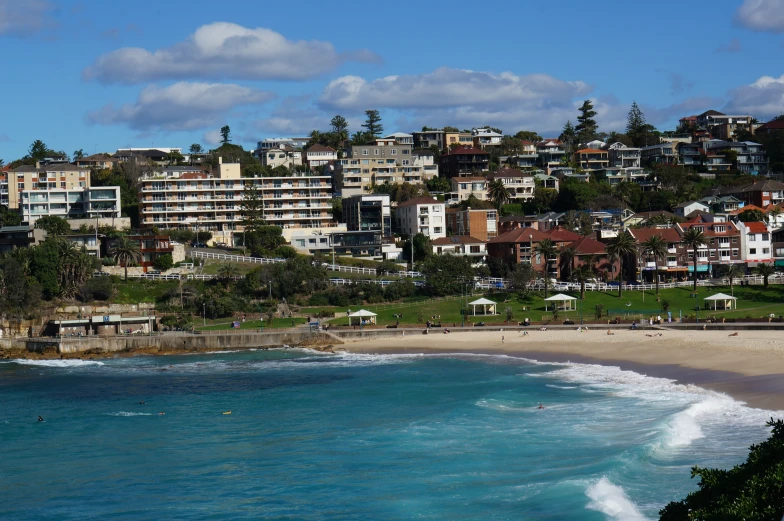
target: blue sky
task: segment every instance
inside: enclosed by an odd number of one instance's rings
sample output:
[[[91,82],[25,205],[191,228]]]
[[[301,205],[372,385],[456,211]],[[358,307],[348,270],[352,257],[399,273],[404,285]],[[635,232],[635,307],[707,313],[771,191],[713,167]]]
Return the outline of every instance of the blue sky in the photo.
[[[673,128],[680,117],[713,108],[729,113],[749,113],[763,121],[784,112],[784,0],[716,0],[710,3],[667,0],[649,3],[608,1],[589,7],[582,1],[536,2],[502,1],[470,7],[452,2],[336,2],[328,9],[323,2],[300,1],[294,4],[255,1],[209,2],[171,0],[116,2],[88,0],[0,0],[0,54],[5,71],[0,156],[7,162],[24,155],[33,139],[42,139],[50,148],[91,153],[131,146],[187,147],[192,143],[213,146],[220,126],[230,124],[234,141],[248,148],[263,137],[305,134],[315,127],[326,131],[332,115],[345,115],[353,131],[360,130],[364,109],[380,109],[386,132],[415,130],[424,125],[469,127],[488,124],[510,133],[525,129],[556,136],[568,119],[575,120],[582,99],[594,99],[601,131],[622,130],[630,104],[637,100],[650,122],[662,129]]]

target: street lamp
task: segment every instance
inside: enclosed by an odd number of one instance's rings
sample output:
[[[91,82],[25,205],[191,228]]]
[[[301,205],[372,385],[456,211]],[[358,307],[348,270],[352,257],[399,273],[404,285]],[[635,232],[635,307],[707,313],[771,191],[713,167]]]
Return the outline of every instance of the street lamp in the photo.
[[[206,325],[206,302],[204,302],[203,305],[203,323],[205,327]]]

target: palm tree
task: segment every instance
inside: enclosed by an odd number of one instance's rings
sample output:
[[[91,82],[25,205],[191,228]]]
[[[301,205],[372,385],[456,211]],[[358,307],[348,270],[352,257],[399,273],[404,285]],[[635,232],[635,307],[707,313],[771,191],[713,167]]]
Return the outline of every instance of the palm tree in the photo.
[[[224,263],[219,266],[217,270],[218,278],[222,280],[224,284],[226,289],[228,289],[231,282],[235,277],[239,275],[239,271],[236,265],[232,263]]]
[[[118,239],[110,251],[110,256],[118,263],[125,268],[125,279],[127,282],[127,269],[130,264],[135,264],[142,259],[142,255],[140,245],[138,241],[134,241],[124,236]]]
[[[653,257],[655,266],[655,272],[654,279],[655,277],[656,294],[659,295],[659,284],[658,261],[666,256],[667,252],[667,242],[659,235],[651,235],[648,239],[641,244],[644,254]]]
[[[585,295],[585,286],[586,282],[595,277],[595,273],[594,269],[590,266],[586,264],[582,264],[572,271],[571,275],[571,279],[575,282],[580,282],[580,291],[581,299],[584,299]]]
[[[616,255],[620,263],[619,278],[622,278],[623,270],[625,262],[624,262],[627,256],[635,254],[637,250],[637,244],[634,238],[627,232],[622,232],[608,242],[606,250],[607,250],[608,254]],[[619,280],[619,299],[622,295],[622,280]]]
[[[605,256],[605,261],[604,266],[606,266],[605,273],[614,274],[614,268],[615,264],[620,260],[617,254],[611,252],[607,252]],[[613,274],[608,278],[611,280],[618,277],[613,277]],[[605,274],[605,281],[607,278]]]
[[[545,288],[544,291],[544,298],[547,298],[548,294],[550,274],[550,263],[552,262],[552,258],[556,256],[557,252],[557,248],[549,238],[545,238],[538,243],[535,248],[537,254],[543,257],[545,266],[544,283]]]
[[[706,244],[706,239],[703,233],[693,227],[692,227],[685,231],[681,239],[682,243],[693,250],[693,254],[694,274],[693,272],[694,280],[693,291],[697,292],[697,264],[698,260],[697,251],[699,247]]]
[[[737,264],[730,264],[725,274],[728,277],[731,291],[733,291],[733,283],[735,278],[742,278],[744,274],[739,265]]]
[[[78,249],[75,244],[69,241],[61,239],[57,239],[58,271],[58,283],[60,290],[60,296],[67,298],[71,298],[76,294],[79,287],[89,279],[94,269],[93,259],[88,256],[85,252]]]
[[[768,288],[768,279],[775,271],[774,267],[770,264],[764,263],[760,263],[755,269],[756,273],[762,276],[764,280],[764,288]]]
[[[487,192],[489,198],[495,205],[499,212],[502,205],[509,201],[510,197],[510,193],[503,183],[502,179],[496,179],[489,182]]]
[[[577,250],[573,244],[569,244],[561,248],[560,254],[562,265],[568,267],[568,276],[571,276],[571,274],[574,269],[574,261],[577,254]]]

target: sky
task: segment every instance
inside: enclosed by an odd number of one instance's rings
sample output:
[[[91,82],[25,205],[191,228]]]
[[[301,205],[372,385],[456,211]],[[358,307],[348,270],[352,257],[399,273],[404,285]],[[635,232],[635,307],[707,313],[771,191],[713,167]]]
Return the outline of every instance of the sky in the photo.
[[[90,154],[128,147],[187,147],[196,142],[208,149],[218,143],[220,127],[230,125],[234,142],[250,150],[262,138],[306,135],[313,129],[328,130],[330,118],[340,113],[349,121],[351,133],[360,129],[367,108],[381,111],[385,133],[451,125],[463,128],[491,125],[509,134],[532,129],[545,137],[558,135],[568,119],[575,122],[582,100],[593,99],[600,131],[623,131],[630,104],[636,100],[650,123],[663,130],[675,128],[678,118],[712,109],[768,120],[784,112],[784,0],[742,0],[630,2],[615,0],[588,3],[577,0],[542,2],[501,0],[487,4],[400,1],[389,3],[346,0],[330,3],[302,0],[293,4],[255,0],[210,1],[0,0],[0,62],[5,70],[0,107],[0,158],[7,162],[24,156],[33,140],[40,139],[53,149]]]

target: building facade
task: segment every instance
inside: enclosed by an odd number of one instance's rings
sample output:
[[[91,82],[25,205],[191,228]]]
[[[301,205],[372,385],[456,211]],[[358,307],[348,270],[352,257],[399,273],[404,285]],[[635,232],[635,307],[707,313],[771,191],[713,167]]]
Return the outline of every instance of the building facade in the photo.
[[[446,215],[444,203],[429,197],[421,197],[408,200],[398,205],[396,211],[396,221],[398,230],[403,234],[412,237],[418,233],[422,233],[431,239],[435,239],[446,236]]]
[[[520,202],[526,202],[533,199],[536,183],[533,175],[509,168],[503,168],[495,172],[489,173],[487,177],[488,181],[500,180],[509,193],[511,201]]]
[[[440,159],[440,172],[442,176],[448,178],[464,176],[469,176],[473,174],[485,172],[489,171],[489,155],[486,151],[470,147],[457,147],[442,155]]]
[[[388,238],[392,236],[391,212],[389,195],[383,194],[362,194],[346,198],[342,200],[343,215],[348,231],[366,231],[381,232],[383,238]]]
[[[468,208],[464,210],[457,208],[451,208],[446,210],[447,232],[452,235],[469,236],[484,241],[494,238],[498,235],[498,212],[494,209],[476,209]]]

